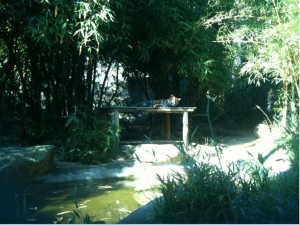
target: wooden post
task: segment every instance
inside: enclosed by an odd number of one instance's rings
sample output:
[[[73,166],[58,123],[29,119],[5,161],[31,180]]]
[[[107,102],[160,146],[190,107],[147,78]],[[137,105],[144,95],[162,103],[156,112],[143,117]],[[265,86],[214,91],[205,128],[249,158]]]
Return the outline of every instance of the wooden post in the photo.
[[[171,136],[170,133],[170,114],[168,113],[166,113],[164,119],[164,132],[165,138],[167,138],[169,140]]]
[[[113,116],[113,126],[114,126],[116,133],[115,131],[115,135],[117,135],[117,131],[119,128],[119,111],[115,110]]]
[[[187,148],[189,143],[188,142],[188,131],[189,127],[188,120],[188,112],[184,112],[183,115],[183,129],[182,134],[184,146],[187,150]]]
[[[113,133],[114,137],[113,135],[114,141],[115,143],[114,144],[116,149],[118,148],[119,140],[119,132],[118,134],[119,130],[119,111],[115,110],[114,110],[112,123],[113,123],[114,130]]]
[[[114,113],[113,123],[115,126],[119,126],[119,111],[115,110]]]

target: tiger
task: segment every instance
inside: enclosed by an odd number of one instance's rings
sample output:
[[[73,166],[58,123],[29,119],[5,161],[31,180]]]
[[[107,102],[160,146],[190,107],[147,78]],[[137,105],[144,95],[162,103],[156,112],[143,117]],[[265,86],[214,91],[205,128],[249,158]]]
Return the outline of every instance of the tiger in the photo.
[[[163,107],[176,107],[181,99],[182,98],[178,98],[173,95],[171,95],[171,97],[167,99],[153,100],[149,100],[141,102],[138,103],[133,106],[144,107],[152,107],[156,108]]]

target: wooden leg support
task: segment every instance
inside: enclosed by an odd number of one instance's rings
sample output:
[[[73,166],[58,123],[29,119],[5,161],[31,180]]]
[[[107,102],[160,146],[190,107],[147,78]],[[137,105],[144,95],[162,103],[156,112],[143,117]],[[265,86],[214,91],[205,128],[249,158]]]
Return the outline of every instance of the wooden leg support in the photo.
[[[114,111],[113,116],[113,121],[112,121],[114,129],[113,136],[115,144],[115,147],[118,147],[119,141],[119,131],[118,133],[119,129],[119,111]]]
[[[184,146],[187,150],[188,144],[189,146],[188,139],[188,131],[189,127],[188,118],[188,112],[184,112],[183,115],[183,129],[182,134]]]

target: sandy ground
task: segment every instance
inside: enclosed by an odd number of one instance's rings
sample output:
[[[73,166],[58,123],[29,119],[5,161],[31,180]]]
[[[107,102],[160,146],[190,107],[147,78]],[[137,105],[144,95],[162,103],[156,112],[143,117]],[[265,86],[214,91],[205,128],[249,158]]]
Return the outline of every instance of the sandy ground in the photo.
[[[253,132],[249,131],[231,131],[226,133],[230,135],[217,135],[216,138],[218,142],[218,149],[221,153],[220,162],[216,156],[216,147],[207,145],[198,145],[193,149],[193,154],[198,160],[200,159],[204,160],[208,162],[219,166],[221,161],[222,167],[225,171],[229,164],[233,162],[242,162],[244,161],[258,163],[258,156],[260,155],[263,157],[267,156],[270,152],[276,148],[276,140],[281,134],[277,132],[268,134],[261,138],[256,137]],[[290,168],[290,164],[288,158],[287,152],[279,149],[275,153],[270,156],[266,160],[263,164],[264,168],[269,168],[272,174],[274,174],[285,171]],[[207,155],[211,156],[210,159],[204,159]]]

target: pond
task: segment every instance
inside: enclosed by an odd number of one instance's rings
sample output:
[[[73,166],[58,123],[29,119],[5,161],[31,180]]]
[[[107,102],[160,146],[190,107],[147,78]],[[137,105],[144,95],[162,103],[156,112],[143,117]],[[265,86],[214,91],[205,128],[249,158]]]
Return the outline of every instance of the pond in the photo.
[[[27,184],[21,191],[9,194],[13,203],[9,213],[11,217],[6,219],[5,223],[31,223],[38,224],[69,223],[71,218],[75,217],[75,223],[82,224],[87,214],[93,222],[117,223],[128,215],[133,211],[142,206],[138,201],[136,197],[137,191],[132,187],[124,186],[122,180],[111,179],[107,180],[76,181],[52,184],[46,183],[35,183]]]
[[[154,191],[154,187],[159,187],[160,183],[156,176],[165,177],[172,173],[183,171],[183,167],[177,162],[170,161],[170,154],[178,155],[178,149],[172,145],[164,146],[159,145],[151,146],[147,145],[136,150],[139,160],[121,160],[99,165],[84,165],[76,163],[57,162],[54,170],[30,182],[25,183],[17,180],[10,181],[10,183],[4,178],[0,177],[0,223],[19,223],[50,224],[55,222],[68,223],[76,215],[76,223],[85,223],[81,220],[87,216],[94,222],[117,223],[138,208],[146,204],[152,199],[160,195]]]

